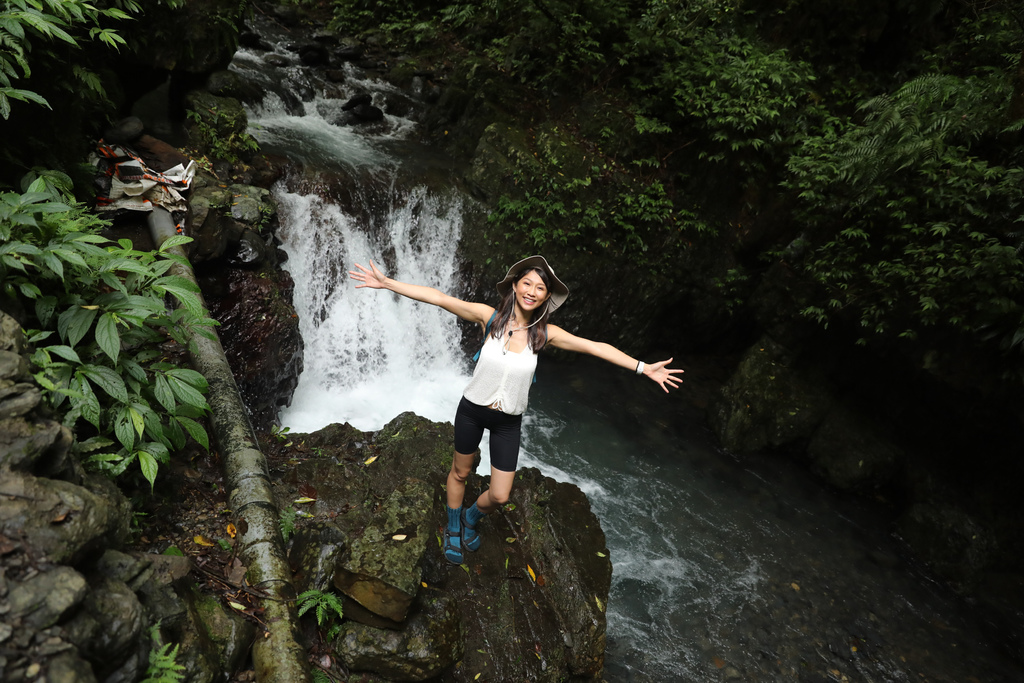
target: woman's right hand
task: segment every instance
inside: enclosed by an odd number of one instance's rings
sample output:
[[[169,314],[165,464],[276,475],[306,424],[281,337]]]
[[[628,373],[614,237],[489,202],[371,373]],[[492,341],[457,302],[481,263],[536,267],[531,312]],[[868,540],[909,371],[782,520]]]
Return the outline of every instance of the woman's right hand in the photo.
[[[384,289],[387,278],[370,259],[370,270],[357,263],[353,265],[359,270],[352,270],[348,271],[351,278],[363,283],[356,285],[356,288],[368,287],[376,289]]]

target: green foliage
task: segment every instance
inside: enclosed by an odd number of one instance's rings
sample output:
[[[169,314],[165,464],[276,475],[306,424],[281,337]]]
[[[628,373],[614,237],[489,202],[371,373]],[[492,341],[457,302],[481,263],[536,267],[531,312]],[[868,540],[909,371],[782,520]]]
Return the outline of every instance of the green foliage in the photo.
[[[863,104],[864,122],[846,126],[836,123],[808,141],[790,162],[788,188],[799,194],[798,220],[812,229],[809,238],[813,248],[805,256],[801,267],[821,288],[821,298],[804,312],[825,323],[837,315],[854,319],[870,334],[914,338],[932,326],[969,334],[978,341],[995,342],[1002,350],[1020,349],[1024,336],[1022,295],[1024,266],[1018,235],[1024,228],[1024,168],[995,165],[982,156],[1000,136],[1009,86],[999,73],[967,77],[932,75],[910,81],[890,95],[875,98]]]
[[[188,118],[192,122],[191,131],[198,138],[197,142],[200,148],[213,157],[235,163],[241,159],[259,151],[259,144],[248,132],[235,130],[235,122],[230,120],[218,109],[211,109],[208,116],[189,109],[186,114]]]
[[[115,49],[126,42],[117,32],[102,25],[104,21],[129,19],[129,13],[138,13],[142,8],[132,0],[119,0],[106,7],[93,5],[83,0],[7,0],[0,12],[0,114],[5,120],[11,115],[11,99],[50,107],[48,101],[36,91],[12,87],[13,80],[31,76],[30,54],[33,62],[46,64],[52,54],[47,46],[57,41],[77,49],[82,39],[99,42]],[[95,74],[77,65],[73,73],[79,85],[84,85],[86,90],[104,96]]]
[[[767,50],[759,43],[743,37],[710,31],[692,33],[686,42],[677,44],[675,53],[664,57],[659,71],[650,78],[634,78],[632,86],[641,96],[641,113],[678,133],[691,130],[697,142],[698,158],[737,166],[750,179],[765,171],[767,166],[783,162],[793,144],[801,137],[813,110],[808,106],[814,77],[809,65],[791,59],[785,50]]]
[[[343,617],[343,607],[340,599],[332,593],[311,589],[300,594],[297,599],[298,617],[315,608],[318,626],[322,629],[326,628],[327,640],[333,640],[339,632],[341,627],[340,623]]]
[[[592,184],[600,182],[600,168],[594,167],[592,176],[567,178],[557,173],[546,173],[536,176],[517,170],[512,176],[522,192],[515,196],[501,196],[490,220],[539,249],[550,243],[562,245],[576,244],[579,249],[599,248],[642,262],[652,240],[663,239],[658,235],[663,230],[678,231],[678,214],[660,182],[641,183],[635,180],[626,186],[610,182],[611,188],[606,197],[587,190]],[[697,223],[699,229],[704,229],[703,224]]]
[[[193,370],[176,367],[163,359],[159,346],[170,338],[183,345],[196,333],[210,334],[206,328],[215,322],[205,317],[194,283],[168,272],[172,265],[183,260],[166,252],[168,248],[191,240],[180,236],[166,241],[158,252],[139,252],[126,239],[115,245],[98,233],[107,225],[71,199],[67,177],[52,174],[27,176],[25,192],[0,193],[0,281],[6,296],[31,306],[38,328],[27,332],[36,349],[31,359],[39,370],[35,376],[52,408],[65,411],[63,424],[76,429],[83,421],[93,433],[76,445],[88,465],[117,477],[135,461],[152,487],[160,464],[168,461],[170,451],[185,446],[186,433],[206,448],[209,440],[199,420],[209,408],[203,395],[207,387],[204,377]],[[168,294],[182,306],[170,312],[164,302]]]
[[[279,511],[279,527],[284,541],[287,542],[295,532],[298,513],[294,506],[289,506]]]
[[[150,628],[150,638],[154,645],[149,655],[149,665],[146,672],[146,676],[140,683],[178,683],[184,680],[185,667],[177,662],[179,645],[166,644],[160,645],[161,639],[158,622]]]

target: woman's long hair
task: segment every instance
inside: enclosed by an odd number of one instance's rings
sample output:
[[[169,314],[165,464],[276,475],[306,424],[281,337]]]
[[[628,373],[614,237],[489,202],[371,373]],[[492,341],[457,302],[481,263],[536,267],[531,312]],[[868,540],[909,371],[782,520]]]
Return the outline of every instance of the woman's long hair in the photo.
[[[510,287],[503,296],[496,311],[496,318],[491,327],[490,333],[493,338],[500,339],[508,326],[513,314],[515,294],[515,288],[519,280],[530,272],[536,272],[542,280],[549,293],[548,297],[539,313],[539,320],[531,319],[531,326],[527,328],[529,345],[534,353],[539,353],[546,343],[547,338],[546,329],[550,315],[550,279],[546,271],[540,268],[527,268],[516,275],[513,279]],[[534,317],[538,315],[538,311],[533,313]]]

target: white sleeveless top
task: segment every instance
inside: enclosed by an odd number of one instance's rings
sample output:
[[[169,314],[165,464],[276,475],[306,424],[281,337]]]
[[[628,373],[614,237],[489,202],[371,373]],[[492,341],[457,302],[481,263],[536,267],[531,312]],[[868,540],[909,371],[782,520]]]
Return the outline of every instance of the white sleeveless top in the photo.
[[[519,353],[503,351],[503,341],[488,334],[481,350],[479,359],[475,367],[473,377],[464,391],[464,397],[471,402],[483,406],[488,406],[510,415],[522,415],[527,407],[529,393],[537,363],[537,356],[528,345]]]

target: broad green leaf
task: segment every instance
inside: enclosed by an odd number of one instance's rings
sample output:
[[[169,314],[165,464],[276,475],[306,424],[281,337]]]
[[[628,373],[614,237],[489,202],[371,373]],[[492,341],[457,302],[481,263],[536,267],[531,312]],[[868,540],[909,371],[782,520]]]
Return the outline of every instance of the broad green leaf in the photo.
[[[46,347],[43,349],[49,353],[77,363],[81,363],[80,357],[75,350],[68,346],[64,345],[55,345]]]
[[[189,434],[196,442],[203,446],[204,450],[209,450],[209,439],[206,430],[196,421],[186,417],[176,416],[175,419]]]
[[[139,450],[137,454],[141,470],[145,478],[151,485],[151,491],[155,484],[155,480],[159,467],[157,461],[149,452]]]
[[[174,368],[167,371],[168,375],[188,383],[201,391],[205,391],[208,387],[208,383],[205,377],[197,371],[186,368]]]
[[[96,341],[102,351],[108,355],[115,364],[117,363],[121,343],[120,336],[114,316],[109,312],[101,315],[96,325],[95,334]]]
[[[134,429],[139,437],[143,437],[145,426],[145,421],[143,416],[134,406],[128,406],[128,414],[131,420]]]
[[[187,244],[193,241],[193,238],[182,235],[174,235],[165,240],[159,247],[159,252],[164,252],[173,247]]]
[[[209,407],[203,395],[191,385],[173,376],[168,376],[169,383],[174,394],[179,401],[203,409],[208,409]]]
[[[197,317],[203,317],[204,311],[201,301],[197,295],[190,290],[173,285],[162,285],[162,288],[172,295],[193,315]]]
[[[97,309],[88,309],[81,306],[73,306],[61,313],[58,319],[58,333],[71,347],[75,347],[87,333],[98,313]]]
[[[157,372],[153,386],[154,394],[159,403],[163,406],[166,411],[173,413],[176,407],[176,403],[174,395],[166,378],[161,374]]]
[[[123,379],[113,370],[107,367],[90,364],[84,364],[77,371],[84,375],[94,382],[110,396],[121,403],[126,403],[128,399],[127,391]]]
[[[128,406],[123,406],[118,413],[114,421],[115,435],[120,443],[127,449],[131,450],[135,442],[135,433],[129,413]]]

